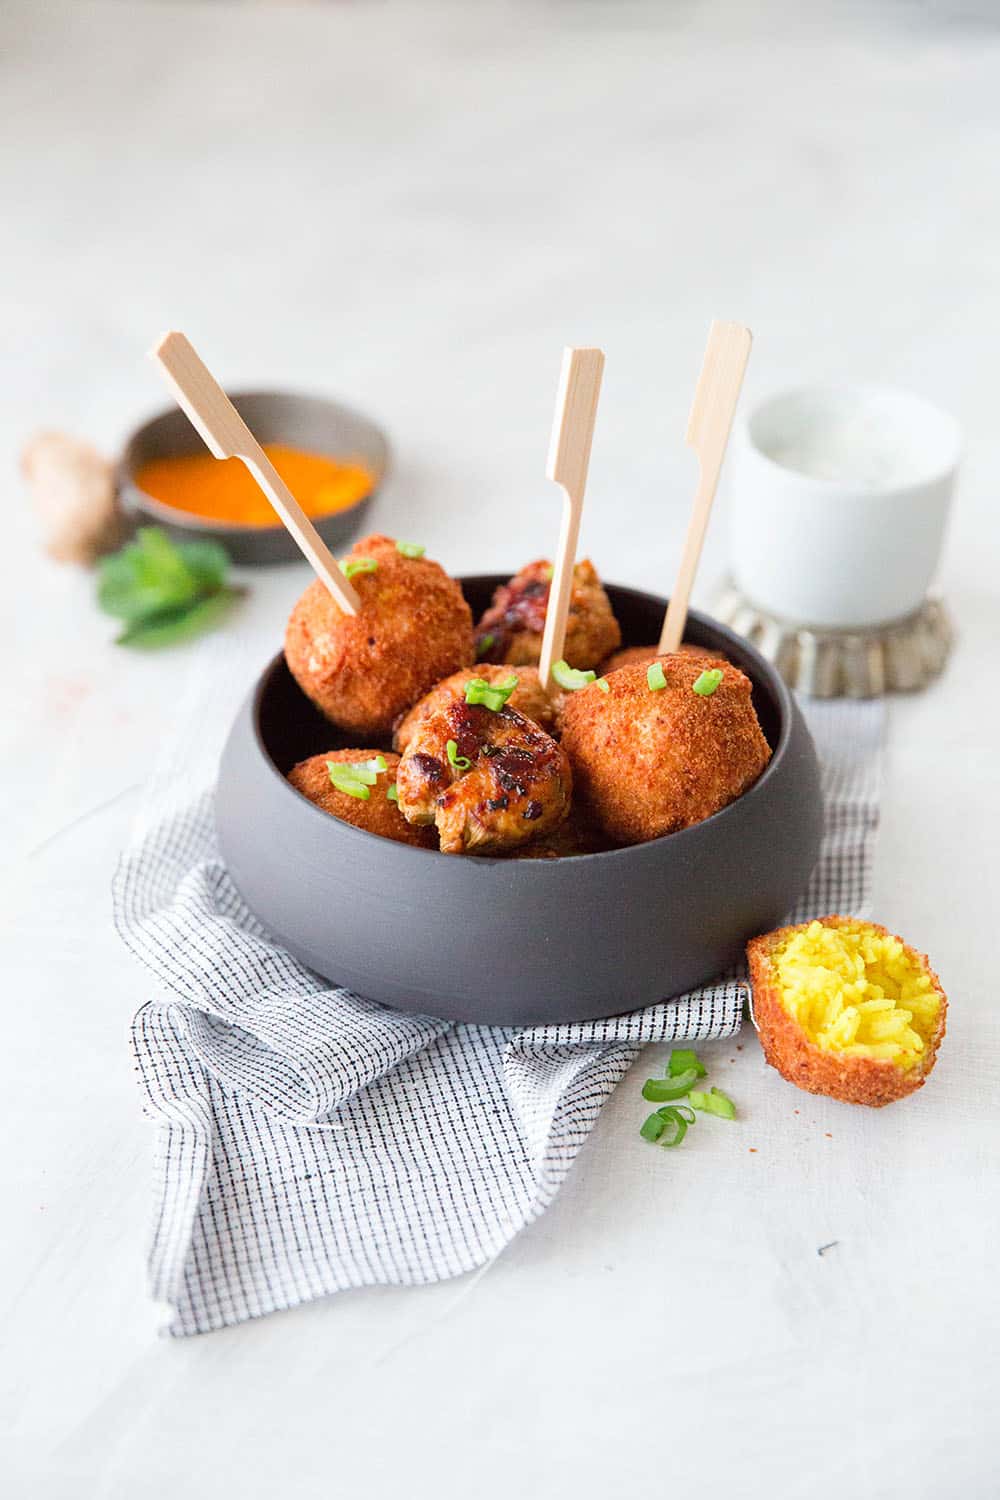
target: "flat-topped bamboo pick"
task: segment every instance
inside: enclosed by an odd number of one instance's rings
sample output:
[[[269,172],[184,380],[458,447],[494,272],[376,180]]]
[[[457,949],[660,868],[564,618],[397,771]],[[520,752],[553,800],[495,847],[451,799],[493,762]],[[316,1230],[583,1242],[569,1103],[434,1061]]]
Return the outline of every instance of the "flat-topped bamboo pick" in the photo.
[[[737,323],[713,321],[690,413],[685,440],[698,454],[699,480],[677,578],[666,613],[658,649],[661,654],[676,652],[682,641],[691,594],[752,341],[751,330]]]
[[[547,466],[547,477],[563,487],[564,503],[559,541],[555,556],[539,664],[541,682],[548,691],[552,688],[552,667],[563,655],[576,554],[593,433],[604,365],[604,354],[599,348],[567,348],[564,354]]]
[[[220,386],[219,386],[183,333],[173,331],[165,334],[149,353],[162,370],[178,401],[216,459],[235,457],[242,461],[339,607],[349,615],[357,615],[360,605],[359,597],[316,530]]]

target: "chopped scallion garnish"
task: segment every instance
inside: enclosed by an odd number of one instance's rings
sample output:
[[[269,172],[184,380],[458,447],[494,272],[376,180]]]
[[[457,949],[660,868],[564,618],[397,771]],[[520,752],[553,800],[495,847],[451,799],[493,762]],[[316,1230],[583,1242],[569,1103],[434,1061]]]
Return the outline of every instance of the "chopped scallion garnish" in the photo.
[[[386,790],[386,798],[391,802],[398,803],[398,789],[396,781],[389,784]]]
[[[472,678],[466,683],[465,702],[470,705],[482,705],[494,712],[499,712],[504,706],[518,684],[518,676],[512,675],[500,683],[492,684],[481,678]]]
[[[699,695],[707,697],[714,693],[723,679],[723,671],[717,667],[702,672],[693,684],[693,691]]]
[[[667,1067],[667,1075],[675,1077],[691,1069],[695,1069],[697,1077],[706,1077],[706,1070],[694,1049],[675,1049],[671,1052]]]
[[[326,763],[331,783],[336,789],[359,800],[368,800],[370,796],[370,788],[376,784],[378,774],[385,772],[388,768],[384,757],[380,754],[368,760],[354,763],[329,761]]]
[[[647,669],[647,683],[650,690],[655,691],[664,689],[667,685],[662,663],[658,661],[654,661]]]
[[[468,770],[472,763],[470,758],[458,755],[457,742],[450,738],[446,743],[447,758],[452,767],[461,771]]]
[[[417,559],[422,558],[426,550],[425,546],[411,542],[397,541],[396,546],[397,552],[404,557],[410,559]]]
[[[659,1103],[680,1099],[686,1095],[699,1076],[698,1070],[690,1068],[681,1073],[661,1079],[652,1078],[647,1080],[642,1089],[642,1095],[647,1101]]]
[[[476,648],[476,660],[481,659],[486,656],[495,644],[495,635],[491,633],[487,633],[478,640]]]
[[[579,670],[571,668],[565,660],[561,659],[552,665],[552,676],[559,686],[568,691],[576,691],[596,680],[596,673],[592,670]]]
[[[376,560],[369,558],[347,558],[341,564],[341,570],[349,580],[356,575],[374,573],[378,566]]]
[[[596,680],[596,685],[602,692],[606,694],[610,692],[610,686],[606,677],[602,676]]]
[[[689,1102],[694,1109],[730,1120],[735,1119],[736,1115],[735,1105],[722,1091],[713,1086],[709,1093],[693,1091],[689,1094]]]
[[[689,1123],[694,1123],[694,1114],[688,1120],[681,1107],[666,1105],[655,1113],[663,1121],[663,1129],[656,1139],[656,1143],[667,1148],[679,1146],[685,1137]]]

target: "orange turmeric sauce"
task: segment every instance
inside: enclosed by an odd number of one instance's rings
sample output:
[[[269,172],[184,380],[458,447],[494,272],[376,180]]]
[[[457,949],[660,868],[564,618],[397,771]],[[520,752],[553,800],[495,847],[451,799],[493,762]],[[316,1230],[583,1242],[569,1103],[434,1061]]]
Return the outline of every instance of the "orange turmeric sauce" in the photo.
[[[279,523],[278,517],[242,462],[236,458],[217,460],[207,452],[151,460],[139,468],[135,482],[147,494],[165,504],[206,519],[248,526],[268,527]],[[371,491],[375,477],[358,461],[336,459],[280,443],[263,443],[264,450],[307,516],[320,517],[354,506]]]

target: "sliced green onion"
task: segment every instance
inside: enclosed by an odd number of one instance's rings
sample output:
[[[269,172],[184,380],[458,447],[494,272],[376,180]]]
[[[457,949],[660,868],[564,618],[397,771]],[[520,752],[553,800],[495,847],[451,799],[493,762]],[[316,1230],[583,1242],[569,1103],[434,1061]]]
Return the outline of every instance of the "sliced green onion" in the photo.
[[[391,802],[398,803],[398,788],[396,782],[391,782],[386,789],[386,798]]]
[[[596,680],[596,673],[592,670],[583,671],[571,668],[565,660],[561,659],[552,665],[552,675],[558,685],[568,691],[576,691]]]
[[[702,672],[693,684],[693,691],[701,696],[706,697],[714,693],[723,679],[723,673],[721,669],[715,668]]]
[[[697,1077],[706,1077],[706,1069],[693,1049],[675,1049],[671,1052],[666,1071],[668,1076],[675,1077],[693,1068]]]
[[[647,683],[650,690],[654,691],[663,690],[666,686],[666,680],[662,665],[659,661],[654,661],[647,669]]]
[[[675,1076],[659,1079],[652,1078],[647,1080],[642,1089],[642,1095],[647,1101],[659,1103],[683,1098],[688,1092],[699,1076],[698,1071],[692,1067]]]
[[[374,573],[378,566],[376,560],[369,558],[350,558],[345,560],[340,564],[343,574],[349,579],[358,574],[367,574]]]
[[[606,694],[610,692],[610,686],[606,677],[603,676],[597,679],[596,684],[601,691]]]
[[[640,1135],[645,1139],[651,1142],[657,1142],[666,1128],[666,1123],[657,1111],[647,1117],[640,1129]]]
[[[457,750],[457,744],[455,740],[449,739],[446,743],[447,758],[452,767],[458,770],[464,771],[470,768],[472,763],[470,758],[458,755]]]
[[[399,554],[408,559],[420,559],[425,553],[426,549],[423,545],[402,541],[397,541],[396,545],[396,549]]]
[[[697,1091],[692,1091],[689,1096],[690,1105],[697,1110],[731,1120],[736,1118],[736,1112],[735,1105],[722,1091],[713,1086],[710,1092],[706,1093]]]
[[[693,1114],[690,1122],[686,1118],[680,1107],[667,1105],[656,1112],[658,1116],[663,1122],[663,1130],[657,1138],[657,1143],[666,1148],[672,1148],[680,1145],[686,1135],[688,1124],[693,1122]]]
[[[465,702],[471,705],[482,705],[494,712],[500,711],[518,685],[518,676],[512,675],[500,683],[492,684],[481,678],[472,678],[466,683]]]
[[[331,783],[336,789],[359,800],[368,800],[370,796],[369,788],[376,784],[378,774],[386,771],[387,765],[383,755],[379,754],[371,759],[356,763],[327,761],[327,768]]]
[[[554,569],[552,565],[548,565],[543,568],[542,577],[546,582],[551,582],[554,574]]]
[[[478,642],[476,648],[476,659],[482,659],[491,650],[495,643],[495,635],[491,633],[486,633]]]

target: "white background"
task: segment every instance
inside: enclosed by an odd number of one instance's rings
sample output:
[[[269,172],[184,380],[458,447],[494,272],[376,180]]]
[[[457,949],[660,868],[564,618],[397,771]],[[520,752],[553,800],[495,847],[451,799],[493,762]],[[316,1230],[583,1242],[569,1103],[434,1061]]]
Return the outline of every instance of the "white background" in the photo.
[[[979,1497],[997,1494],[996,1104],[997,551],[1000,486],[1000,26],[990,5],[654,3],[232,5],[7,3],[0,7],[0,441],[4,455],[2,809],[10,871],[3,956],[0,1482],[10,1497],[221,1495],[607,1496],[643,1489],[760,1497]],[[542,473],[561,347],[594,341],[608,352],[583,543],[609,578],[667,588],[677,558],[695,467],[680,438],[710,316],[743,319],[757,334],[747,395],[813,377],[884,380],[910,387],[956,411],[969,443],[942,579],[962,637],[945,680],[920,698],[894,702],[874,913],[930,953],[952,998],[948,1036],[931,1084],[911,1101],[872,1113],[799,1094],[765,1068],[752,1033],[705,1050],[742,1120],[703,1124],[669,1155],[639,1141],[641,1079],[664,1057],[654,1048],[615,1094],[554,1207],[474,1283],[361,1293],[188,1342],[158,1341],[143,1281],[152,1148],[126,1051],[127,1021],[152,988],[109,930],[109,875],[182,702],[205,699],[194,792],[256,667],[273,651],[305,575],[299,566],[251,576],[252,597],[230,627],[229,668],[206,684],[207,642],[152,658],[113,649],[88,576],[43,562],[15,469],[19,445],[39,425],[85,434],[108,451],[164,396],[142,352],[165,326],[185,328],[223,380],[321,390],[367,408],[389,428],[398,459],[373,524],[424,542],[455,571],[513,567],[551,545],[559,504]],[[724,516],[709,537],[701,598],[726,567]]]

